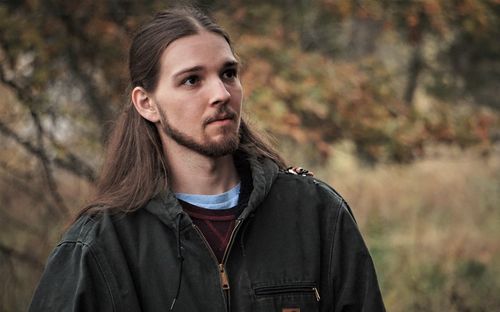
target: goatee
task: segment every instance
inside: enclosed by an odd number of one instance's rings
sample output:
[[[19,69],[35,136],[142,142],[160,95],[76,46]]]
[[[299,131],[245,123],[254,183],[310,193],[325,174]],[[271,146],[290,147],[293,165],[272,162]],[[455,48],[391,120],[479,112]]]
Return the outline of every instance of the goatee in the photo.
[[[224,136],[223,140],[219,142],[213,142],[199,143],[192,137],[178,129],[175,128],[168,122],[164,111],[160,109],[159,111],[161,120],[161,126],[164,133],[180,145],[190,149],[204,156],[215,158],[231,154],[235,152],[238,149],[240,141],[239,128],[235,131],[230,127],[222,127],[221,131]],[[232,111],[226,106],[221,106],[215,115],[206,119],[203,123],[204,128],[212,122],[224,119],[232,119],[236,124],[237,114]]]

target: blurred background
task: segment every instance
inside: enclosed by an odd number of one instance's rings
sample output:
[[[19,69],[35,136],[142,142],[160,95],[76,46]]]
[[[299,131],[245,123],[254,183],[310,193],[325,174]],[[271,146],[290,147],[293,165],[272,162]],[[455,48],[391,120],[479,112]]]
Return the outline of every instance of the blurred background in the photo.
[[[251,122],[258,128],[272,136],[290,164],[305,167],[335,187],[349,202],[373,256],[388,311],[500,311],[500,0],[331,0],[223,1],[213,0],[194,3],[211,12],[232,36],[244,67],[242,77],[245,93],[245,109]],[[103,148],[114,118],[127,100],[127,53],[133,31],[156,11],[171,6],[176,1],[132,0],[89,1],[37,0],[0,1],[0,311],[25,311],[48,255],[60,238],[65,228],[90,195],[103,157]]]

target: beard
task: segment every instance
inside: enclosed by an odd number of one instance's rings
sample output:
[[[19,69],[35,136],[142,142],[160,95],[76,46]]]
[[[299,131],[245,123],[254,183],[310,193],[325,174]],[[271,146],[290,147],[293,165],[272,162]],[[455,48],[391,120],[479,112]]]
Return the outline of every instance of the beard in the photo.
[[[222,141],[216,142],[198,142],[192,137],[171,125],[167,120],[165,112],[161,109],[159,109],[160,118],[162,131],[173,140],[180,145],[200,154],[205,156],[214,158],[223,156],[234,153],[238,149],[240,141],[239,128],[235,131],[228,127],[223,127],[221,130],[224,137]],[[226,106],[221,106],[214,116],[206,119],[203,124],[203,129],[205,129],[208,124],[221,118],[229,118],[236,122],[237,115]]]

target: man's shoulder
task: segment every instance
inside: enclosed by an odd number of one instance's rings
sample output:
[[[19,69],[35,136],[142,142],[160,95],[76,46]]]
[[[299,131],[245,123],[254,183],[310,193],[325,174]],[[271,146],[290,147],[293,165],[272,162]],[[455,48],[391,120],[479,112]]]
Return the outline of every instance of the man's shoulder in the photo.
[[[59,244],[80,244],[84,246],[97,246],[106,247],[107,244],[126,239],[143,231],[147,231],[151,232],[151,227],[160,224],[167,224],[173,212],[166,208],[170,204],[158,196],[153,198],[143,206],[133,211],[122,211],[115,209],[101,209],[96,212],[92,212],[86,213],[77,218],[65,232]]]
[[[329,214],[339,215],[341,213],[346,213],[356,222],[352,211],[347,202],[337,190],[329,184],[314,176],[309,174],[298,174],[287,172],[287,170],[281,170],[274,182],[273,187],[271,190],[275,194],[285,194],[295,202],[300,204],[296,206],[312,208],[317,206],[320,210]],[[308,205],[302,205],[305,201]]]
[[[324,199],[328,201],[345,202],[342,196],[332,186],[316,177],[312,172],[300,167],[290,167],[285,170],[281,170],[278,174],[274,184],[276,186],[275,190],[279,191],[283,191],[300,196],[310,196],[317,197],[320,199]]]
[[[88,213],[81,216],[70,226],[64,234],[59,244],[77,244],[85,246],[92,246],[97,244],[101,241],[109,241],[109,238],[117,237],[116,232],[117,232],[116,225],[117,222],[127,222],[127,219],[134,218],[137,213],[134,212],[130,213],[126,213],[112,212],[104,210],[96,213]]]
[[[86,246],[90,245],[94,243],[96,237],[106,229],[107,223],[105,219],[109,218],[108,213],[102,212],[104,213],[87,214],[81,215],[67,230],[64,234],[59,244],[80,244]]]

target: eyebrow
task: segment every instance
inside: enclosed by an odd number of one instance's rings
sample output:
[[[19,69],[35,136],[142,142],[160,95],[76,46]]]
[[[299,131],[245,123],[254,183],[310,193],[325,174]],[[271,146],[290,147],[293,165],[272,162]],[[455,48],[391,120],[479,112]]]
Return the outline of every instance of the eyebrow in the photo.
[[[188,67],[190,68],[183,69],[175,73],[173,76],[175,78],[184,74],[194,72],[202,71],[205,68],[202,66],[197,65],[199,66]],[[222,68],[235,67],[236,67],[240,64],[235,60],[229,60],[231,61],[227,61],[223,64]]]

